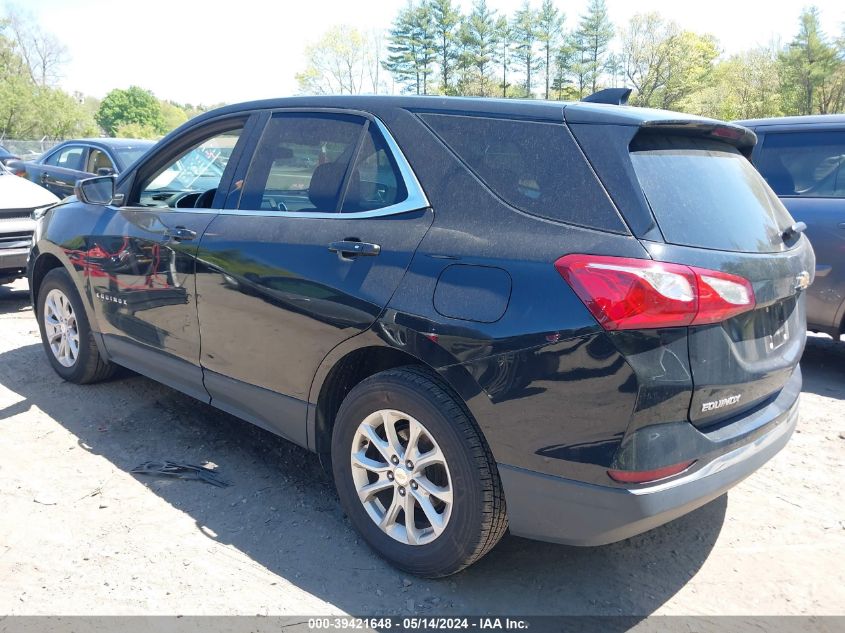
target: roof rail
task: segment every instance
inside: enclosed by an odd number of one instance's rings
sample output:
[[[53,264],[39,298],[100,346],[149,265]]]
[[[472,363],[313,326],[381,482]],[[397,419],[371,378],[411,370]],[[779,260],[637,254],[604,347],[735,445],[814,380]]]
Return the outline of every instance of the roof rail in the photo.
[[[588,96],[581,99],[581,101],[586,102],[599,103],[615,105],[626,105],[632,92],[631,88],[607,88],[596,92]]]

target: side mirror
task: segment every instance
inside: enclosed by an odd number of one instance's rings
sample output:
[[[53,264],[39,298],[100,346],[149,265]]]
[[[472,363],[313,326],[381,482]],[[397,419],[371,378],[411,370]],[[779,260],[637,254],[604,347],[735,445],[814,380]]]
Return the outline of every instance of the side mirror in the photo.
[[[108,205],[114,200],[115,194],[115,179],[113,175],[107,176],[99,176],[78,181],[74,188],[74,193],[79,200],[84,203],[103,206]]]
[[[113,169],[112,168],[104,167],[99,167],[96,172],[97,176],[109,176],[115,173]]]

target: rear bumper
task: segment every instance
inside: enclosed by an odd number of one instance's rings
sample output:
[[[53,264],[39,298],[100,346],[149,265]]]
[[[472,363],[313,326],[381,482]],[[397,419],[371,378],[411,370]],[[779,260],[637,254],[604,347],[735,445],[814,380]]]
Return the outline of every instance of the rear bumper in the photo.
[[[680,477],[648,486],[626,489],[585,483],[500,464],[499,470],[505,491],[511,532],[515,535],[538,540],[583,546],[601,545],[622,540],[656,527],[684,515],[718,497],[759,468],[784,447],[795,428],[798,417],[798,398],[788,408],[767,424],[765,433],[758,435],[751,441],[720,455]]]

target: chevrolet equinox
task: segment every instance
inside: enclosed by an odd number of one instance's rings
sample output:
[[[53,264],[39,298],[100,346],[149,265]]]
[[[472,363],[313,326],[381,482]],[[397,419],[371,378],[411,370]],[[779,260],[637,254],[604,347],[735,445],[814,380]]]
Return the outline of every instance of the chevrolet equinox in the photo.
[[[718,497],[782,449],[796,425],[805,329],[805,291],[815,271],[812,246],[748,159],[757,137],[745,127],[676,113],[609,104],[422,97],[298,97],[228,106],[197,117],[170,134],[121,175],[81,180],[73,196],[42,214],[27,267],[32,297],[47,358],[62,379],[81,384],[105,380],[119,364],[316,451],[332,471],[342,508],[370,546],[397,567],[431,578],[458,572],[490,551],[505,533],[574,545],[608,544],[658,526]]]

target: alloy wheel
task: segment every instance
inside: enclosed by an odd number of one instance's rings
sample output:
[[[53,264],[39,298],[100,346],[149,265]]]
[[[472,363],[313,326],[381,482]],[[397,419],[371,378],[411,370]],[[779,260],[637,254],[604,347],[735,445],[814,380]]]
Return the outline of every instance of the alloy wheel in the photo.
[[[415,418],[398,410],[384,409],[370,414],[360,424],[355,434],[351,449],[351,467],[353,479],[358,496],[368,515],[383,532],[402,543],[410,545],[423,545],[431,542],[442,534],[448,523],[453,504],[452,482],[445,456],[430,432]]]
[[[72,368],[78,359],[80,340],[76,317],[72,304],[66,295],[60,290],[54,288],[46,295],[43,312],[43,318],[48,345],[57,361],[64,367]]]

